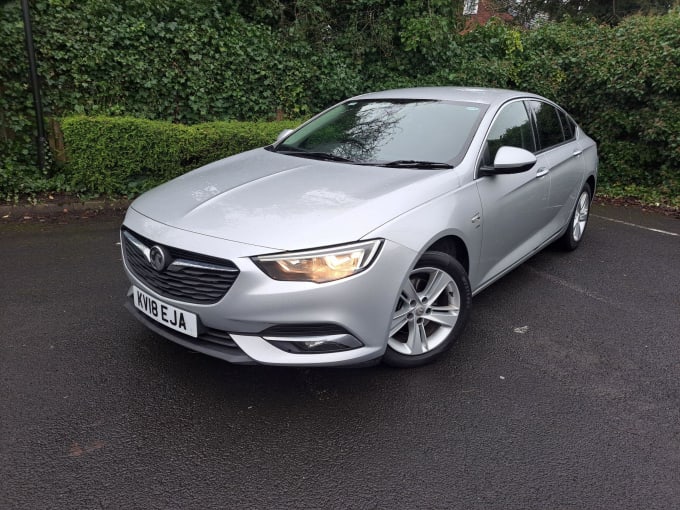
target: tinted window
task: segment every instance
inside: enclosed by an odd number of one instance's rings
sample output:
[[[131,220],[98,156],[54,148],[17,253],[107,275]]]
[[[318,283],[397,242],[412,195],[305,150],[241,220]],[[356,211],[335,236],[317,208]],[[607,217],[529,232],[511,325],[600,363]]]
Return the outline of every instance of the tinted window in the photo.
[[[561,120],[566,139],[569,140],[573,139],[575,135],[575,126],[573,121],[563,111],[558,109],[557,110]]]
[[[557,109],[551,105],[538,101],[530,101],[529,104],[534,113],[536,120],[538,135],[539,150],[543,150],[562,143],[565,141],[565,138]]]
[[[277,146],[277,150],[294,149],[330,153],[359,163],[384,162],[399,160],[418,160],[455,163],[462,158],[485,110],[485,105],[428,100],[359,100],[344,103],[323,114],[298,130]]]
[[[523,148],[532,152],[535,152],[534,140],[531,127],[530,120],[523,102],[518,101],[509,104],[503,108],[494,121],[488,136],[485,152],[482,159],[482,164],[486,166],[491,166],[498,150],[502,146],[509,146]]]

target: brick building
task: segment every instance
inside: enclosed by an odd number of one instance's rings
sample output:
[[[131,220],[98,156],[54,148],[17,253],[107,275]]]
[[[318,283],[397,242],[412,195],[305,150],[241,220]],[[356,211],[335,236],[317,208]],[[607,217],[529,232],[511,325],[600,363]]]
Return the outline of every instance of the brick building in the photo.
[[[468,29],[475,24],[484,25],[493,17],[497,17],[509,22],[514,18],[507,11],[500,8],[494,0],[464,0],[463,14],[467,19],[466,26]]]

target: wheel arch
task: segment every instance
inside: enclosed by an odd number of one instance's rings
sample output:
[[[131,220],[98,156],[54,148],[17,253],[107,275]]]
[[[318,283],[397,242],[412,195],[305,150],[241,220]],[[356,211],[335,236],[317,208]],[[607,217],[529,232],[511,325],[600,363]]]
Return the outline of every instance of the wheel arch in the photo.
[[[596,184],[596,179],[594,175],[589,175],[587,179],[586,180],[586,184],[588,184],[590,188],[591,192],[591,202],[593,199],[595,194]]]
[[[469,276],[469,255],[467,247],[464,241],[460,237],[453,235],[447,235],[430,244],[424,252],[433,251],[442,252],[451,256],[459,262],[463,267]]]

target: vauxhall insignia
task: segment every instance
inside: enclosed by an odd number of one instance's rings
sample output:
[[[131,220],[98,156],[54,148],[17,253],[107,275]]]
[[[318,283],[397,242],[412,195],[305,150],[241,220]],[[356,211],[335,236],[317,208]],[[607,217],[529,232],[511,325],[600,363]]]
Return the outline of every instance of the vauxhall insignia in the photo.
[[[164,249],[162,247],[155,245],[150,249],[149,256],[149,261],[152,266],[155,270],[160,272],[164,270],[166,266],[166,257]]]

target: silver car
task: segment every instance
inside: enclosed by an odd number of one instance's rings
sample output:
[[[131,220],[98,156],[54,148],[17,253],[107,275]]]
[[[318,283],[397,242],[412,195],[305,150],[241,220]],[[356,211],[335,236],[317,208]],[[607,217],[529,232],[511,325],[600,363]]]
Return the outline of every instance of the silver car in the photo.
[[[583,237],[597,178],[597,146],[563,109],[539,95],[503,90],[450,87],[392,90],[353,97],[319,114],[294,131],[282,133],[276,143],[215,162],[177,178],[142,195],[129,208],[120,233],[125,269],[130,280],[127,308],[151,330],[190,349],[236,363],[302,366],[369,365],[381,359],[392,366],[408,367],[426,364],[444,353],[461,334],[469,316],[473,296],[549,244],[557,241],[568,250],[576,249]]]

